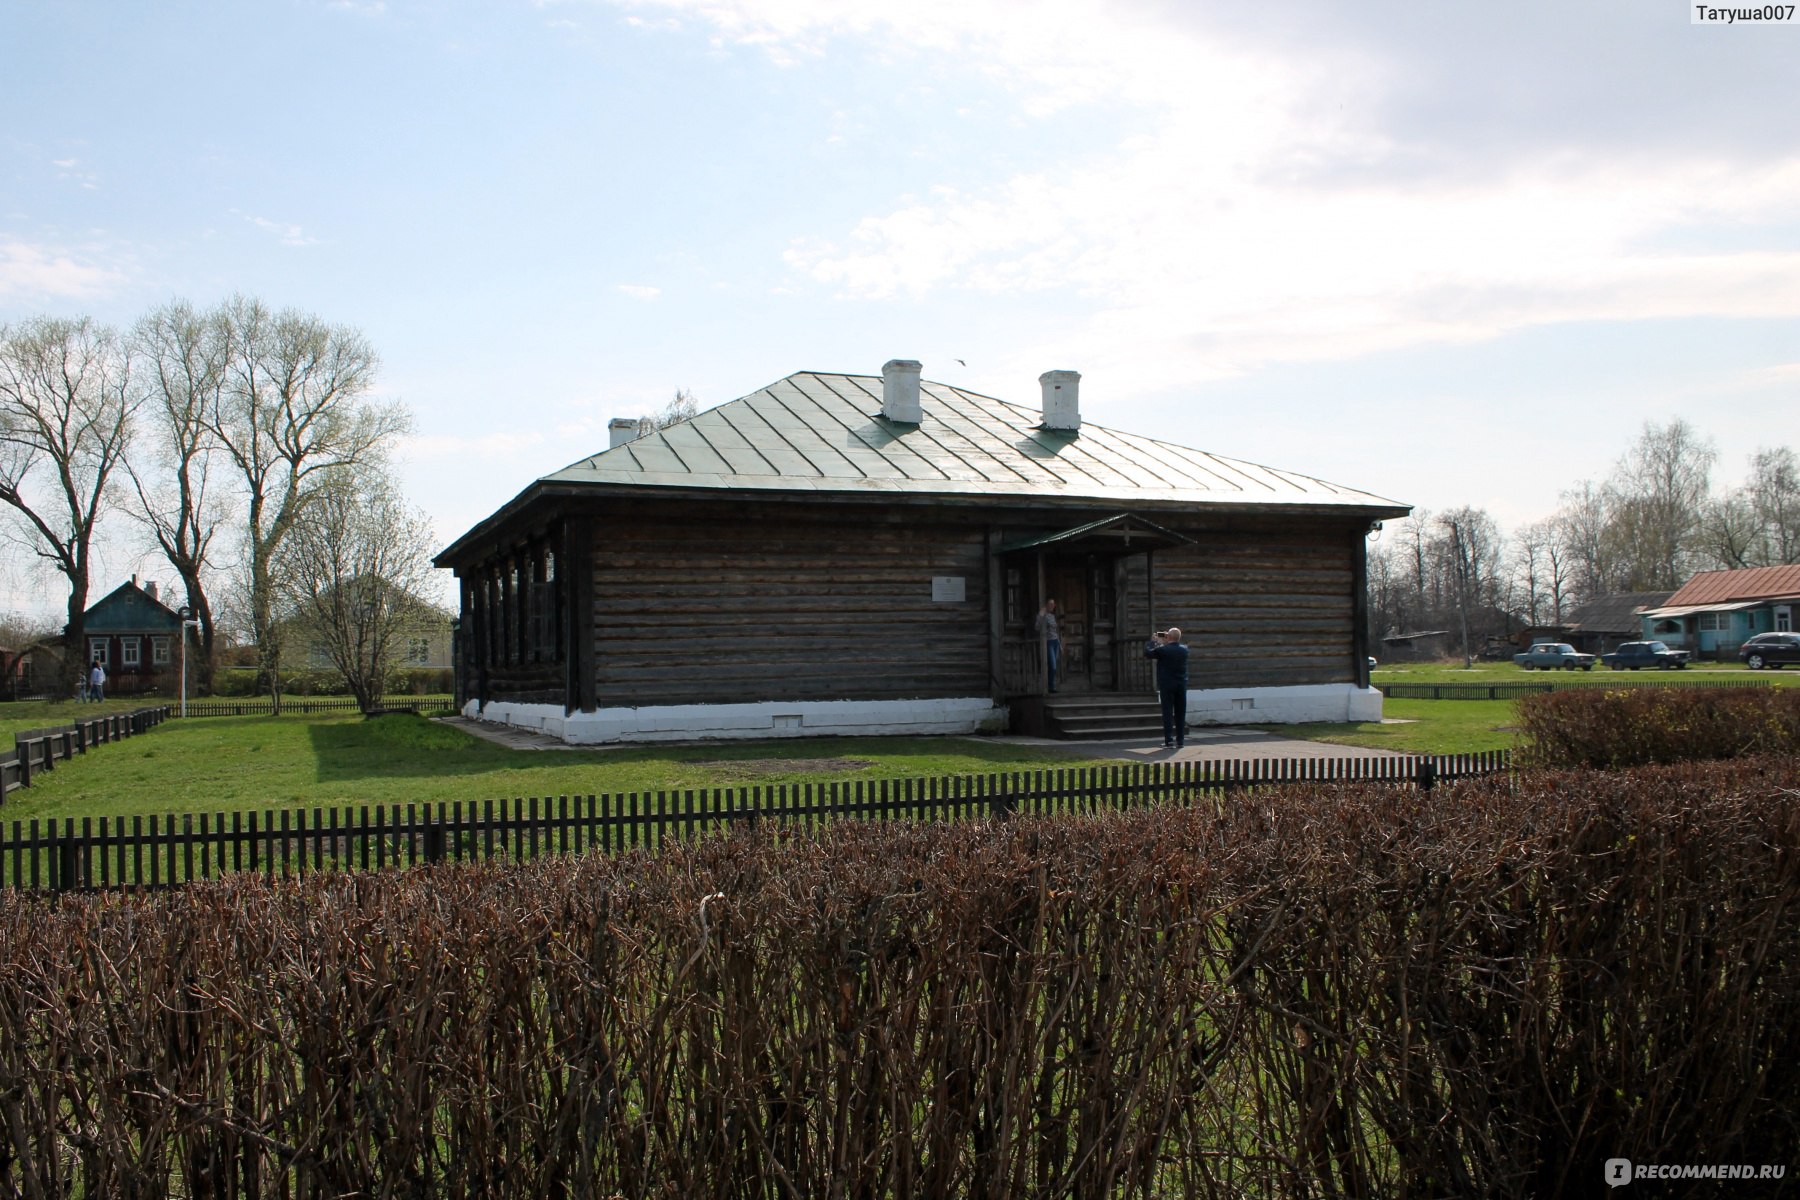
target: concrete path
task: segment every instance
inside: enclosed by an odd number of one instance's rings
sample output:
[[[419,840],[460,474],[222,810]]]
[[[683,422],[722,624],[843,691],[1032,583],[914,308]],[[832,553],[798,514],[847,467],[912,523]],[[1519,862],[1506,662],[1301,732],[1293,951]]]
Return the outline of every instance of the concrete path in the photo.
[[[1233,727],[1215,727],[1190,729],[1186,746],[1178,750],[1165,749],[1158,739],[1128,739],[1108,741],[1070,741],[1007,735],[973,738],[968,740],[1039,747],[1078,758],[1113,758],[1128,761],[1156,762],[1175,761],[1213,761],[1233,759],[1346,759],[1403,757],[1397,752],[1356,748],[1290,738],[1263,731]],[[557,738],[538,732],[456,716],[435,719],[474,736],[515,750],[571,750],[642,749],[642,743],[628,746],[571,746]],[[715,743],[654,743],[660,745],[717,744]]]

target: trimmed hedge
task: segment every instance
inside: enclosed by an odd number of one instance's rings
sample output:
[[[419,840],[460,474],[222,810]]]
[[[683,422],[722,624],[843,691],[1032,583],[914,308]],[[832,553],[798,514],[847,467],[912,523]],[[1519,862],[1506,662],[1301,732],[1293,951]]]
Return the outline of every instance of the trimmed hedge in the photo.
[[[1515,761],[1525,765],[1610,768],[1662,763],[1724,759],[1763,754],[1800,754],[1800,689],[1681,689],[1644,687],[1606,690],[1568,689],[1518,700],[1520,747]]]
[[[931,827],[840,822],[812,835],[768,830],[645,855],[196,886],[172,894],[0,903],[0,1195],[868,1196],[1539,1196],[1598,1193],[1605,1159],[1722,1163],[1778,1161],[1800,1131],[1800,762],[1779,758],[1615,773],[1543,772],[1435,788],[1297,786],[1245,793],[1227,805]]]

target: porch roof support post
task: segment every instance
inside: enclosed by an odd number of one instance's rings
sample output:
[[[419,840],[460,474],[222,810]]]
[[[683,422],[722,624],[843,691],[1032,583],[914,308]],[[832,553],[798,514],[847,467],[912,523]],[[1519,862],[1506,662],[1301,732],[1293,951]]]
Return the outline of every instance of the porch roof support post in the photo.
[[[1004,698],[1006,694],[1003,665],[1004,581],[1002,566],[997,553],[999,542],[999,529],[990,528],[987,537],[988,597],[989,603],[988,638],[988,659],[991,695],[996,698]]]
[[[597,711],[597,662],[594,622],[594,562],[596,525],[590,517],[580,516],[568,519],[566,533],[569,540],[570,588],[569,600],[571,640],[569,658],[570,682],[565,704],[567,713]]]
[[[1370,639],[1367,586],[1367,548],[1366,533],[1355,532],[1352,550],[1353,574],[1353,652],[1355,660],[1353,664],[1353,677],[1359,690],[1370,687],[1369,663]]]
[[[1032,676],[1034,680],[1034,694],[1048,695],[1047,630],[1035,630],[1038,651],[1033,657]],[[1044,551],[1040,549],[1033,552],[1037,597],[1041,608],[1048,599]],[[1032,619],[1035,628],[1035,615]]]
[[[1147,610],[1146,614],[1150,624],[1150,629],[1154,630],[1157,626],[1155,595],[1155,549],[1146,550],[1146,573],[1147,595],[1146,602]]]

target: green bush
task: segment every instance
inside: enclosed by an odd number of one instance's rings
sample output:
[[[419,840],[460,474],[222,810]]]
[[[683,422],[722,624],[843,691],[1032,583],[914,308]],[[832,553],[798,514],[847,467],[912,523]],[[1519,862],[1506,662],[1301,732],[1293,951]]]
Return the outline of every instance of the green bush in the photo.
[[[447,668],[408,668],[396,668],[389,676],[388,693],[392,695],[447,695],[454,691],[454,672]],[[283,694],[297,696],[344,696],[350,693],[340,674],[332,668],[283,672]],[[256,668],[219,668],[215,673],[212,695],[224,698],[250,697],[256,694]]]
[[[1648,688],[1569,689],[1525,697],[1517,703],[1520,744],[1516,761],[1524,765],[1608,768],[1734,758],[1750,755],[1800,753],[1800,689],[1760,688]]]
[[[0,1184],[7,1195],[200,1195],[239,1195],[1064,1197],[1533,1196],[1596,1194],[1606,1158],[1698,1163],[1770,1162],[1800,1127],[1800,761],[1791,756],[1616,772],[1537,772],[1436,787],[1307,785],[1123,813],[946,824],[836,822],[819,832],[774,828],[647,853],[192,886],[169,893],[64,898],[0,897]]]

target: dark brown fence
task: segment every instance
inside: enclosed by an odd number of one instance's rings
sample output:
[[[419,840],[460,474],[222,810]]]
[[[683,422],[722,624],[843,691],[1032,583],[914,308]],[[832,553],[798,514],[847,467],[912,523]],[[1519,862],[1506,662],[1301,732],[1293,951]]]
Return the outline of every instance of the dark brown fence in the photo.
[[[933,821],[1017,813],[1052,814],[1190,800],[1203,794],[1292,783],[1367,780],[1431,787],[1437,782],[1497,773],[1510,769],[1506,751],[1470,755],[1331,759],[1278,759],[1146,764],[978,776],[541,798],[116,818],[51,818],[0,825],[0,886],[53,891],[171,886],[243,870],[287,877],[328,870],[366,870],[433,862],[537,856],[650,847],[762,822],[808,827],[837,818]]]
[[[67,760],[91,747],[143,733],[167,720],[171,712],[166,705],[129,711],[109,713],[68,725],[16,733],[14,750],[0,755],[0,800],[18,788],[30,787],[34,776],[54,770],[57,762]]]
[[[273,703],[265,698],[247,698],[239,700],[220,700],[215,698],[199,703],[189,701],[184,715],[190,717],[274,715]],[[283,699],[281,709],[282,715],[307,715],[320,713],[361,711],[359,702],[353,698],[338,697],[326,699]],[[395,697],[383,702],[378,711],[387,713],[410,712],[425,714],[451,713],[457,710],[454,700],[449,698],[429,699]]]
[[[1638,687],[1691,688],[1755,688],[1772,686],[1772,681],[1765,679],[1725,680],[1687,679],[1625,680],[1614,677],[1603,677],[1599,679],[1570,679],[1553,682],[1409,684],[1374,684],[1386,698],[1396,699],[1451,700],[1514,700],[1526,696],[1577,688],[1621,689]]]

